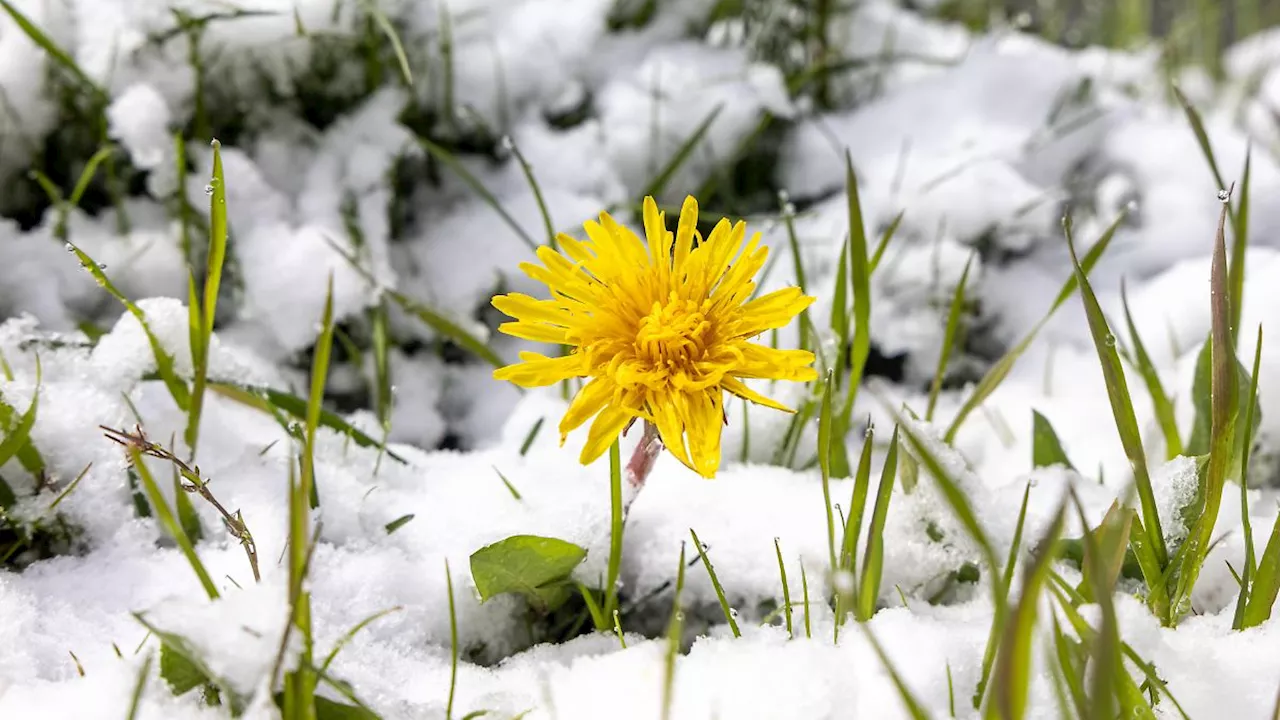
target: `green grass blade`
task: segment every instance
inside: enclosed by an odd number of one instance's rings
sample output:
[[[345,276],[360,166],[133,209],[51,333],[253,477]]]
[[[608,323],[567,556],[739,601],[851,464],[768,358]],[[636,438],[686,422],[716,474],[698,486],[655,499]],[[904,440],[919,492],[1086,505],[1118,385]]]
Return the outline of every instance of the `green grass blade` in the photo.
[[[1120,359],[1115,346],[1115,340],[1086,276],[1086,272],[1077,258],[1069,219],[1064,219],[1063,226],[1080,290],[1080,294],[1102,372],[1116,427],[1126,454],[1133,469],[1136,486],[1142,508],[1143,522],[1157,558],[1162,566],[1167,562],[1168,557],[1139,429]]]
[[[448,562],[446,558],[445,563],[446,581],[448,597],[450,630],[450,678],[446,714],[447,720],[451,720],[457,683],[457,672],[459,660],[459,649],[457,619],[452,578]]]
[[[147,467],[139,450],[135,447],[128,447],[131,462],[140,479],[148,499],[162,527],[175,541],[199,580],[210,600],[218,599],[219,595],[217,588],[196,552],[190,539],[165,500],[153,476]]]
[[[610,477],[610,506],[611,510],[610,529],[610,544],[605,591],[605,615],[611,614],[618,606],[617,593],[617,585],[622,557],[625,514],[622,492],[622,472],[620,454],[620,441],[616,440],[609,449]]]
[[[508,146],[521,168],[523,174],[530,187],[542,218],[547,238],[547,245],[553,249],[557,249],[556,230],[539,185],[536,180],[531,166],[516,145],[507,138]]]
[[[333,275],[329,275],[325,302],[321,323],[321,331],[314,349],[310,388],[304,426],[305,440],[301,478],[303,494],[308,497],[312,508],[318,507],[319,501],[315,478],[315,437],[320,424],[320,417],[332,348],[334,331],[333,304]]]
[[[113,146],[107,146],[100,149],[88,160],[75,185],[67,201],[69,207],[77,207],[89,185],[96,173],[99,166],[112,155],[115,149]]]
[[[225,381],[215,380],[209,383],[209,389],[223,396],[277,417],[278,421],[283,420],[285,415],[300,420],[305,420],[309,401],[292,394],[269,388],[256,388]],[[319,425],[349,437],[359,446],[376,448],[398,462],[407,463],[404,458],[386,447],[384,443],[368,435],[330,411],[321,409],[319,417]],[[288,421],[283,421],[281,426],[288,432]]]
[[[1065,517],[1065,506],[1060,506],[1040,544],[1041,552],[1024,575],[1023,588],[1017,605],[1012,611],[1000,644],[993,684],[994,702],[988,704],[986,717],[1007,720],[1021,720],[1026,714],[1031,680],[1033,635],[1040,595],[1047,580],[1053,555],[1050,551],[1061,535]]]
[[[12,19],[18,27],[30,40],[44,51],[52,60],[70,73],[94,98],[96,102],[105,104],[108,94],[82,70],[69,54],[53,41],[48,35],[21,12],[8,0],[0,0],[0,6]]]
[[[184,489],[176,466],[174,466],[172,480],[175,497],[175,509],[179,522],[187,536],[196,544],[203,539],[203,529],[198,515],[190,498]]]
[[[136,318],[141,326],[150,346],[157,365],[157,372],[179,408],[185,411],[189,404],[189,393],[185,383],[178,376],[174,367],[174,358],[163,346],[151,329],[142,310],[115,287],[103,271],[104,266],[100,265],[75,245],[67,243],[78,259],[82,267],[92,275],[97,283],[113,297],[122,303],[128,312]]]
[[[850,427],[853,408],[870,349],[870,317],[871,311],[870,272],[868,262],[868,246],[858,188],[850,152],[845,150],[846,189],[849,223],[849,239],[850,280],[853,298],[853,335],[850,356],[850,379],[838,425],[842,433],[840,442],[843,447],[843,432]]]
[[[5,428],[5,434],[3,439],[0,443],[0,466],[2,466],[15,456],[29,443],[31,431],[36,420],[39,401],[40,384],[38,379],[31,403],[13,428]],[[9,496],[7,503],[0,503],[6,506],[13,504],[12,490],[7,485],[3,485],[0,489],[0,501],[5,495]]]
[[[878,267],[890,243],[895,236],[898,229],[905,215],[905,211],[900,211],[886,228],[883,232],[869,263],[869,273],[874,274]]]
[[[785,624],[789,638],[794,638],[792,605],[785,565],[780,548],[779,538],[775,537],[774,540],[775,548],[782,586],[784,609]]]
[[[957,336],[964,302],[964,291],[975,254],[971,254],[967,260],[959,281],[956,286],[952,299],[938,363],[930,386],[928,402],[925,415],[925,420],[932,420],[942,383]]]
[[[398,67],[406,85],[413,86],[413,80],[411,68],[402,43],[396,30],[378,4],[377,0],[365,0],[364,4],[368,12],[390,43],[397,60]],[[300,22],[295,14],[295,20],[300,26]]]
[[[449,168],[511,228],[531,250],[537,250],[538,244],[508,212],[494,195],[451,153],[443,147],[420,135],[416,140],[432,157]]]
[[[822,488],[826,521],[830,571],[834,573],[838,566],[835,545],[835,526],[830,489],[830,481],[832,468],[831,457],[831,447],[833,443],[832,398],[834,391],[834,372],[828,370],[822,400],[818,431],[818,458],[822,481]]]
[[[867,546],[865,550],[861,580],[858,586],[858,600],[855,610],[855,617],[862,622],[869,620],[874,614],[883,573],[884,531],[896,473],[899,447],[899,429],[896,425],[883,466],[869,530]]]
[[[1230,290],[1230,327],[1234,332],[1240,327],[1243,305],[1243,294],[1246,265],[1246,256],[1249,228],[1251,177],[1251,144],[1247,149],[1242,178],[1240,201],[1232,220],[1233,232],[1233,242],[1231,250],[1231,259],[1228,271],[1228,283]]]
[[[1173,612],[1179,616],[1190,610],[1190,596],[1209,550],[1227,475],[1235,450],[1236,420],[1239,408],[1237,362],[1232,338],[1225,241],[1225,225],[1227,217],[1227,205],[1225,200],[1218,224],[1211,266],[1211,316],[1212,408],[1209,458],[1203,481],[1203,510],[1195,522],[1184,544],[1185,553],[1177,576],[1176,589],[1172,594]]]
[[[654,178],[647,183],[641,196],[659,197],[681,166],[686,162],[708,131],[724,108],[723,103],[716,106],[681,145]]]
[[[805,629],[806,639],[812,639],[810,603],[807,580],[807,576],[802,557],[800,563],[802,586],[802,604],[805,614]]]
[[[888,673],[908,713],[913,720],[928,720],[929,716],[922,705],[915,697],[885,653],[882,647],[872,632],[868,623],[859,623],[869,643],[875,652],[882,665]]]
[[[327,671],[332,662],[346,645],[363,629],[374,622],[395,612],[402,610],[400,605],[382,610],[367,617],[356,624],[340,637],[335,643],[332,649],[318,668],[321,673]]]
[[[1172,403],[1166,392],[1133,320],[1128,302],[1126,286],[1122,278],[1121,285],[1121,297],[1124,314],[1129,336],[1133,346],[1135,364],[1142,377],[1152,401],[1155,414],[1163,433],[1166,444],[1166,458],[1171,459],[1184,453]]]
[[[735,638],[740,638],[741,634],[732,609],[729,604],[722,586],[709,559],[707,551],[692,528],[690,528],[691,536],[711,581],[721,608]]]
[[[1242,532],[1245,546],[1245,557],[1240,590],[1233,618],[1233,629],[1243,629],[1244,615],[1257,567],[1248,500],[1248,481],[1249,457],[1253,442],[1244,442],[1242,453],[1242,466],[1240,482]],[[1245,428],[1252,428],[1257,402],[1257,388],[1263,336],[1262,325],[1258,327],[1246,414]]]
[[[208,356],[216,313],[217,302],[226,255],[228,231],[225,182],[219,142],[215,138],[212,142],[213,153],[210,204],[209,235],[209,247],[203,291],[203,299],[199,306],[199,324],[192,327],[192,357],[194,373],[191,397],[184,439],[193,458],[196,453],[204,397],[208,376]],[[194,303],[195,289],[192,282],[189,302]],[[193,306],[192,313],[197,312]]]
[[[1012,582],[1013,573],[1021,548],[1022,538],[1031,485],[1029,482],[1024,489],[1024,494],[1014,535],[1000,581],[1000,597],[1007,600]],[[980,678],[973,699],[976,710],[982,698],[986,696],[988,684],[996,657],[997,650],[1004,638],[1000,629],[994,623],[989,631],[982,661]]]
[[[131,698],[129,710],[125,720],[134,720],[138,717],[142,699],[150,673],[154,658],[154,656],[149,654],[144,661],[138,675]]]
[[[1211,144],[1200,114],[1181,91],[1178,87],[1174,86],[1172,89],[1177,101],[1182,107],[1199,147],[1207,162],[1219,189],[1225,189],[1227,185],[1217,163]]]
[[[1252,583],[1249,600],[1244,611],[1240,627],[1244,629],[1255,627],[1270,619],[1273,607],[1280,593],[1280,515],[1278,515],[1270,537],[1258,564],[1257,574]]]
[[[833,572],[848,573],[851,578],[857,579],[857,562],[856,558],[858,542],[869,491],[873,437],[873,432],[869,429],[863,441],[863,446],[855,473],[848,514],[844,527],[837,567]],[[855,582],[852,592],[841,591],[837,582],[836,601],[836,630],[845,622],[847,614],[857,602],[858,592]]]
[[[530,429],[522,443],[519,453],[522,457],[525,456],[532,445],[544,423],[545,417],[539,417]]]
[[[669,720],[674,696],[674,685],[676,660],[679,653],[683,633],[684,615],[681,606],[681,597],[684,583],[685,561],[685,547],[682,542],[671,614],[666,634],[667,646],[664,665],[662,700],[662,720]]]
[[[1032,328],[1024,338],[991,367],[975,387],[973,392],[957,413],[944,435],[944,441],[949,444],[954,442],[956,436],[965,419],[993,393],[1008,375],[1017,361],[1057,310],[1078,289],[1078,277],[1074,273],[1063,285],[1046,315]],[[1079,263],[1086,276],[1109,246],[1117,230],[1126,217],[1123,212],[1107,229]]]

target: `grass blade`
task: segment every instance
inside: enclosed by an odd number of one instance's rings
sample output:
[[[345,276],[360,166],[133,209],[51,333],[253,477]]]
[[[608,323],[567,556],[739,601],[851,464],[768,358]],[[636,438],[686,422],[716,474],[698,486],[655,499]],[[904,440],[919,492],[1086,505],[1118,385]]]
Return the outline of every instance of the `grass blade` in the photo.
[[[861,580],[858,586],[858,599],[855,611],[855,617],[862,622],[869,620],[874,614],[883,572],[884,539],[883,534],[892,493],[897,466],[899,442],[899,429],[896,425],[882,470],[874,508],[869,528],[867,546],[865,550]]]
[[[1142,377],[1152,401],[1155,414],[1163,433],[1166,444],[1166,458],[1171,459],[1183,453],[1183,447],[1176,421],[1173,407],[1133,320],[1128,302],[1126,286],[1122,278],[1120,288],[1123,310],[1130,340],[1133,346],[1135,364]]]
[[[965,419],[993,393],[1008,375],[1014,365],[1057,310],[1078,288],[1078,276],[1074,273],[1063,285],[1046,315],[1032,328],[1024,338],[991,367],[975,387],[973,392],[957,413],[944,435],[944,442],[952,444]],[[1117,230],[1127,216],[1123,212],[1106,230],[1078,264],[1087,275],[1109,246]]]
[[[1251,177],[1251,143],[1247,150],[1241,185],[1241,193],[1238,207],[1232,220],[1233,230],[1233,242],[1231,250],[1231,259],[1228,271],[1228,282],[1231,314],[1229,327],[1235,332],[1240,326],[1243,306],[1243,294],[1249,225]]]
[[[725,106],[721,104],[716,106],[681,145],[674,154],[657,174],[646,186],[642,196],[659,197],[679,169],[687,160],[709,130]]]
[[[314,349],[310,388],[304,426],[305,440],[301,478],[303,494],[308,497],[312,508],[318,507],[319,503],[315,480],[315,437],[320,424],[320,417],[332,348],[334,330],[333,317],[333,275],[329,274],[326,297],[321,323],[321,331]]]
[[[0,0],[0,6],[13,20],[20,30],[49,56],[51,60],[65,69],[93,96],[96,102],[105,104],[108,94],[84,72],[66,51],[56,44],[48,35],[21,12],[8,0]]]
[[[204,392],[207,384],[209,348],[213,331],[217,302],[226,255],[228,230],[225,181],[219,143],[215,138],[212,142],[213,156],[210,203],[209,246],[202,302],[196,308],[194,281],[190,282],[190,298],[193,321],[198,316],[198,322],[193,322],[191,329],[191,345],[194,374],[187,424],[184,439],[193,458],[196,453],[199,427],[202,414]]]
[[[928,402],[925,415],[925,420],[932,420],[933,415],[951,353],[956,342],[964,300],[964,292],[973,260],[976,254],[971,254],[967,260],[960,279],[955,288],[949,312],[938,364],[930,386]]]
[[[818,458],[822,481],[822,488],[826,521],[830,571],[834,573],[838,567],[835,546],[835,523],[831,501],[830,482],[832,468],[831,455],[831,448],[833,441],[832,400],[834,381],[834,372],[829,370],[827,374],[819,418],[818,437]]]
[[[928,720],[929,716],[920,703],[913,694],[891,662],[871,630],[868,623],[859,623],[869,643],[872,647],[884,668],[888,673],[908,713],[913,720]]]
[[[784,561],[780,548],[779,539],[775,537],[774,542],[782,585],[785,623],[789,638],[794,639],[792,606],[791,599]]]
[[[869,490],[873,436],[872,430],[868,430],[865,436],[852,490],[847,518],[845,522],[836,572],[847,573],[851,581],[857,577],[857,566],[856,555],[861,526]],[[836,582],[836,633],[845,620],[851,605],[856,605],[857,591],[856,582],[851,593],[839,590],[840,584]]]
[[[1115,340],[1076,254],[1069,218],[1065,218],[1063,225],[1082,300],[1102,372],[1115,423],[1126,454],[1132,467],[1142,508],[1143,521],[1156,557],[1163,567],[1168,557],[1138,425],[1119,356],[1115,346]]]
[[[1049,528],[1039,546],[1041,552],[1024,576],[1022,592],[1017,605],[1012,611],[1000,644],[993,684],[994,702],[988,704],[986,717],[1007,720],[1020,720],[1025,716],[1031,680],[1031,657],[1034,629],[1040,595],[1047,580],[1053,557],[1051,550],[1060,536],[1064,525],[1065,505],[1059,507]]]
[[[733,611],[728,602],[722,586],[709,559],[706,548],[701,542],[692,528],[690,529],[691,536],[710,578],[718,600],[726,619],[735,638],[740,638],[741,634]]]
[[[1231,316],[1225,243],[1225,228],[1228,206],[1225,198],[1217,229],[1211,266],[1211,315],[1212,409],[1209,459],[1203,480],[1203,509],[1184,544],[1185,551],[1177,578],[1176,589],[1172,595],[1174,614],[1181,615],[1189,610],[1191,592],[1208,553],[1222,497],[1227,474],[1235,449],[1236,420],[1239,408],[1237,364],[1229,321]]]
[[[850,278],[853,298],[853,336],[850,354],[850,379],[838,425],[841,431],[840,439],[842,447],[844,434],[850,426],[854,404],[870,350],[870,315],[871,311],[870,272],[868,264],[867,240],[857,184],[850,152],[845,150],[846,190],[849,220],[849,239]]]
[[[1280,516],[1278,514],[1270,537],[1259,562],[1256,577],[1252,584],[1249,601],[1244,611],[1240,629],[1255,627],[1270,619],[1273,607],[1280,592]]]
[[[905,211],[900,211],[886,228],[882,234],[876,249],[869,262],[869,273],[874,274],[878,267],[890,243],[895,236],[898,229],[905,215]]]
[[[674,697],[675,666],[681,643],[684,617],[680,602],[684,583],[685,561],[685,547],[682,542],[671,615],[667,630],[667,649],[664,665],[662,703],[662,719],[669,720],[671,713],[671,707]]]
[[[366,9],[380,29],[386,36],[392,47],[402,76],[407,86],[413,86],[412,73],[408,59],[401,41],[395,29],[375,0],[365,0]]]
[[[536,250],[538,245],[517,221],[507,211],[495,196],[451,153],[443,147],[424,137],[418,136],[417,141],[433,158],[448,167],[512,229],[531,250]]]
[[[1256,561],[1248,501],[1248,479],[1249,459],[1252,443],[1247,441],[1243,443],[1240,484],[1241,490],[1241,518],[1245,549],[1245,558],[1239,595],[1233,618],[1233,629],[1243,629],[1244,615],[1256,572]],[[1257,388],[1263,336],[1261,323],[1258,329],[1248,399],[1245,424],[1246,432],[1252,428],[1257,401]]]
[[[143,460],[143,456],[137,447],[131,446],[128,449],[132,467],[136,470],[148,499],[161,525],[174,540],[196,575],[209,598],[213,600],[218,599],[219,593],[209,574],[194,549],[192,542],[166,502],[153,476]]]

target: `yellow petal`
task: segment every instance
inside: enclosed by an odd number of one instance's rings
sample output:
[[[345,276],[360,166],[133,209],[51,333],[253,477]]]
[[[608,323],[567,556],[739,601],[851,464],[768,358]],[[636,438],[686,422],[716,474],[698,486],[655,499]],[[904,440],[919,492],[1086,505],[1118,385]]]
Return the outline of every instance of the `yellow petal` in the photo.
[[[571,316],[563,306],[553,300],[539,300],[527,295],[519,293],[508,293],[510,294],[495,296],[490,303],[497,309],[507,315],[521,321],[540,322],[561,325],[566,325]]]
[[[660,270],[669,270],[673,237],[666,228],[664,215],[659,211],[654,199],[650,196],[646,196],[643,205],[643,217],[647,242],[649,246],[651,261],[653,265]]]
[[[509,322],[500,324],[498,329],[503,333],[515,337],[540,342],[565,344],[567,341],[565,329],[543,323],[525,322]]]
[[[539,387],[548,386],[566,379],[582,375],[586,369],[584,365],[585,356],[576,354],[563,357],[551,358],[534,352],[523,352],[519,354],[522,362],[496,369],[493,374],[495,379],[508,381],[523,387]]]
[[[805,295],[798,287],[789,287],[766,294],[742,306],[743,319],[734,329],[736,334],[741,337],[753,337],[764,331],[783,327],[790,323],[792,319],[815,301],[815,297]]]
[[[561,421],[559,427],[562,445],[567,435],[601,410],[609,400],[616,386],[610,378],[598,377],[593,379],[577,393]]]
[[[817,379],[817,372],[811,366],[815,359],[813,353],[803,350],[784,350],[771,348],[754,343],[745,343],[740,346],[743,354],[743,364],[734,370],[733,374],[740,378],[755,378],[809,381]]]
[[[693,239],[697,224],[698,214],[698,205],[696,199],[692,196],[687,196],[682,206],[676,234],[673,264],[677,281],[684,270],[684,265],[693,248]]]
[[[664,393],[651,394],[649,405],[662,442],[666,449],[683,464],[693,469],[692,464],[689,459],[684,436],[684,427],[672,394]]]
[[[580,463],[586,465],[599,458],[613,443],[621,432],[631,420],[633,416],[623,408],[616,405],[608,405],[597,415],[590,428],[587,441],[580,456]]]
[[[689,438],[689,448],[695,471],[705,478],[713,478],[720,463],[720,443],[724,417],[720,390],[701,393],[690,396],[689,409],[689,416],[686,427]]]
[[[754,391],[744,383],[734,377],[725,377],[722,381],[722,387],[726,390],[741,398],[763,406],[789,413],[794,413],[794,410]]]

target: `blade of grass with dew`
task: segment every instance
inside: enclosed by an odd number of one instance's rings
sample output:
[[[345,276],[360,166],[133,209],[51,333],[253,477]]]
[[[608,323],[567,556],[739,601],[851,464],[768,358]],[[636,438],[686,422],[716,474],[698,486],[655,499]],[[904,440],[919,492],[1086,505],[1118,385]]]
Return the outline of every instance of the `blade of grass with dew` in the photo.
[[[1059,506],[1040,544],[1041,552],[1024,575],[1022,590],[1016,607],[1012,610],[1000,643],[992,686],[994,702],[988,701],[986,718],[1006,720],[1022,720],[1026,713],[1031,680],[1031,655],[1038,607],[1041,593],[1046,582],[1053,557],[1050,551],[1062,533],[1065,517],[1065,504]]]
[[[199,313],[199,321],[191,326],[191,345],[194,374],[191,397],[184,439],[192,457],[196,455],[199,427],[202,414],[204,392],[207,384],[209,352],[227,247],[228,229],[225,180],[219,142],[215,138],[212,142],[212,168],[209,228],[209,246],[203,290],[203,299],[198,309],[191,308],[193,318]],[[194,282],[190,282],[191,301],[194,305],[195,291]]]
[[[669,720],[674,696],[675,667],[681,644],[684,616],[680,602],[684,584],[685,560],[685,547],[682,541],[671,614],[666,634],[667,647],[664,660],[662,703],[662,720]]]
[[[1205,157],[1218,188],[1223,190],[1227,187],[1214,155],[1210,141],[1200,114],[1176,85],[1171,88],[1177,101],[1182,108],[1202,153]]]
[[[1227,218],[1227,199],[1224,199],[1214,243],[1210,277],[1212,390],[1211,395],[1211,425],[1209,458],[1203,481],[1204,509],[1194,523],[1184,544],[1185,550],[1172,595],[1172,607],[1175,615],[1179,616],[1190,610],[1191,593],[1207,555],[1222,498],[1227,474],[1235,449],[1236,418],[1239,410],[1237,363],[1231,329],[1229,325],[1231,315],[1225,242],[1225,225]]]
[[[972,253],[968,258],[954,291],[943,339],[938,363],[930,387],[925,419],[932,420],[945,373],[956,340],[961,314],[963,309],[964,293],[972,263],[976,253]]]
[[[907,712],[913,720],[928,720],[929,716],[900,675],[871,630],[868,623],[858,623],[859,627],[863,630],[865,637],[891,679]]]
[[[1130,340],[1132,344],[1135,364],[1142,377],[1152,401],[1155,414],[1163,433],[1166,445],[1166,459],[1170,460],[1183,453],[1183,447],[1172,403],[1165,391],[1162,383],[1137,329],[1132,316],[1127,296],[1126,285],[1122,277],[1120,288],[1121,301]]]
[[[326,298],[321,321],[321,331],[314,348],[310,387],[305,418],[305,444],[303,458],[301,482],[312,508],[319,507],[318,493],[315,478],[315,440],[317,431],[320,426],[320,417],[329,367],[334,333],[333,298],[333,277],[332,272],[328,278]]]
[[[875,503],[869,527],[867,546],[865,550],[861,579],[858,586],[858,599],[854,616],[861,622],[867,622],[874,614],[883,574],[884,556],[884,531],[896,473],[899,448],[899,428],[895,425],[888,452],[883,465]]]
[[[833,513],[830,489],[831,469],[831,446],[833,441],[832,398],[834,391],[834,372],[828,369],[822,401],[818,431],[818,456],[821,476],[826,524],[830,572],[835,572],[838,566],[835,545],[835,522]]]
[[[78,247],[68,243],[72,251],[77,257],[82,267],[92,275],[97,283],[113,297],[123,304],[127,311],[137,319],[151,348],[157,367],[157,372],[177,406],[185,412],[189,406],[189,392],[185,382],[180,379],[176,373],[173,356],[166,350],[148,324],[145,314],[139,307],[125,296],[108,278],[100,265]]]
[[[1241,515],[1241,530],[1244,541],[1245,556],[1240,591],[1233,617],[1233,629],[1239,630],[1243,628],[1244,615],[1257,567],[1248,500],[1248,481],[1249,459],[1252,443],[1246,441],[1243,445],[1240,485]],[[1257,401],[1257,391],[1263,336],[1262,324],[1258,326],[1246,414],[1245,428],[1252,428]]]
[[[1064,218],[1063,225],[1069,251],[1080,288],[1080,294],[1106,387],[1114,421],[1123,446],[1132,468],[1142,510],[1143,525],[1149,537],[1151,549],[1159,566],[1164,567],[1168,561],[1168,551],[1165,543],[1138,425],[1119,356],[1115,347],[1115,340],[1076,254],[1069,218]],[[1151,593],[1148,599],[1150,605],[1157,615],[1167,620],[1168,616],[1162,593],[1155,588],[1157,578],[1147,578]]]
[[[495,212],[530,249],[536,251],[538,244],[510,214],[495,196],[451,153],[443,147],[424,137],[419,136],[415,139],[431,156],[449,168],[483,201]]]
[[[646,185],[642,196],[659,197],[663,192],[670,181],[688,159],[707,133],[724,108],[723,103],[716,106],[700,123],[689,137],[680,145],[672,156],[656,175]]]
[[[735,639],[740,638],[741,634],[735,618],[734,613],[728,602],[722,586],[711,563],[706,549],[697,536],[695,531],[690,527],[691,536],[711,581],[719,603]]]
[[[625,511],[622,494],[622,474],[620,440],[615,440],[609,450],[610,484],[610,547],[607,568],[605,595],[605,614],[610,614],[618,607],[617,586],[622,558]]]
[[[171,510],[153,476],[147,467],[138,448],[131,446],[128,449],[132,466],[136,470],[148,499],[160,524],[175,541],[197,577],[209,598],[214,601],[219,598],[219,593],[208,572],[195,551],[191,541]]]
[[[774,542],[781,580],[783,596],[785,624],[789,639],[794,639],[792,606],[791,599],[784,561],[781,552],[779,538],[775,537]]]
[[[1028,333],[1024,338],[993,365],[975,387],[973,392],[961,407],[944,434],[944,442],[952,444],[965,419],[995,391],[1007,376],[1016,362],[1055,313],[1078,288],[1077,274],[1073,274],[1063,285],[1047,313]],[[1127,216],[1122,212],[1087,252],[1079,264],[1087,275],[1109,246],[1117,230]]]

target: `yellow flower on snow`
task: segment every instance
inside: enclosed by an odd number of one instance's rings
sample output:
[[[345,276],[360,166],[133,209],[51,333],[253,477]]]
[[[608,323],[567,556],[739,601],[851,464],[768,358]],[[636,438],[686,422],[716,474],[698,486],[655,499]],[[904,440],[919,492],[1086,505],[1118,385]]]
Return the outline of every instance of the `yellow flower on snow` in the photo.
[[[792,286],[749,301],[755,289],[754,276],[763,267],[769,248],[760,246],[758,232],[745,245],[746,223],[721,219],[705,242],[697,230],[697,202],[692,196],[685,200],[674,237],[652,198],[646,198],[642,210],[647,244],[606,213],[584,225],[589,239],[583,243],[561,233],[557,239],[563,255],[544,245],[536,252],[542,264],[522,263],[521,270],[550,289],[552,299],[542,300],[516,293],[493,297],[492,305],[518,321],[501,324],[500,330],[515,337],[572,346],[571,353],[557,358],[522,351],[521,362],[495,370],[494,377],[525,387],[547,386],[573,377],[591,377],[574,399],[559,426],[562,445],[567,434],[595,415],[580,461],[585,465],[600,457],[628,425],[637,418],[655,425],[663,443],[680,461],[704,477],[713,477],[719,464],[724,391],[768,407],[793,412],[786,407],[751,390],[741,379],[760,378],[806,381],[817,378],[809,351],[772,349],[749,341],[763,332],[784,326],[815,300]]]

